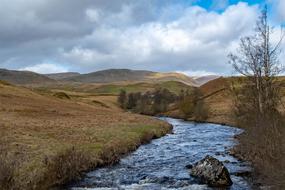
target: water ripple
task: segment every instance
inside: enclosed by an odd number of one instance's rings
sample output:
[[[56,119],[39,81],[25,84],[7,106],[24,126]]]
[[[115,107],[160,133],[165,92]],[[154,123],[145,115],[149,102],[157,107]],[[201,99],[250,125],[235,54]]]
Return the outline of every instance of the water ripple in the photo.
[[[190,176],[185,166],[193,163],[203,158],[208,154],[217,158],[221,161],[227,161],[226,165],[231,173],[248,170],[250,169],[246,163],[242,163],[226,153],[226,149],[232,147],[236,142],[233,136],[242,132],[241,129],[213,124],[200,124],[169,118],[160,118],[174,125],[173,133],[159,139],[153,140],[150,144],[144,145],[130,155],[123,159],[116,165],[104,168],[101,168],[87,174],[86,178],[77,184],[73,184],[70,189],[75,190],[87,189],[96,190],[170,190],[174,189],[183,190],[189,189],[198,190],[209,190],[214,189],[200,184]],[[233,185],[228,190],[239,190],[250,189],[249,185],[245,179],[232,175]]]

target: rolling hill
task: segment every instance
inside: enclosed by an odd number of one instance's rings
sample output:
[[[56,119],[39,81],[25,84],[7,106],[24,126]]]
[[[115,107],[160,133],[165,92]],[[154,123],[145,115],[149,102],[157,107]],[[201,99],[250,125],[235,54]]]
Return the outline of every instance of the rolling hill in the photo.
[[[129,83],[116,83],[108,84],[110,83],[100,84],[79,84],[75,83],[65,84],[61,84],[48,86],[44,86],[43,88],[45,89],[56,90],[63,90],[71,92],[71,91],[95,94],[115,95],[119,94],[121,90],[125,90],[127,93],[136,92],[142,92],[153,91],[158,88],[164,88],[176,94],[179,94],[181,90],[183,90],[192,89],[193,87],[177,81],[164,81],[166,82],[149,83],[145,82]],[[40,87],[38,88],[41,89],[42,87]]]
[[[1,167],[0,172],[0,176],[7,176],[13,180],[7,182],[10,188],[3,188],[3,179],[0,183],[0,189],[51,189],[51,187],[67,182],[71,177],[76,178],[85,171],[101,164],[109,164],[116,161],[120,157],[133,150],[141,144],[149,141],[154,137],[159,137],[165,134],[171,130],[171,126],[163,122],[151,117],[133,114],[118,109],[110,108],[93,98],[93,104],[89,104],[79,101],[73,97],[69,99],[63,99],[53,96],[53,93],[44,95],[39,94],[25,87],[10,85],[0,81],[0,148],[1,152],[0,159]],[[78,176],[70,176],[70,172],[63,173],[62,171],[74,171]],[[104,103],[106,102],[108,97],[104,97]]]
[[[201,86],[205,84],[210,81],[214,80],[220,77],[221,76],[215,75],[205,75],[207,76],[203,76],[197,77],[195,79],[196,83],[200,84],[198,85]]]
[[[52,79],[57,80],[62,80],[66,78],[78,76],[81,74],[77,72],[65,72],[63,73],[58,73],[46,74],[44,75]]]
[[[32,72],[28,71],[17,71],[4,69],[0,69],[0,80],[6,81],[10,83],[23,85],[24,84],[41,84],[52,83],[56,82],[56,81],[46,76]]]
[[[108,69],[110,70],[106,70],[94,72],[66,78],[62,79],[65,81],[73,82],[86,83],[107,83],[128,82],[155,82],[176,81],[181,82],[191,86],[197,86],[197,82],[190,77],[189,77],[183,74],[177,73],[161,73],[149,71],[141,70],[118,69],[117,69]]]
[[[190,77],[181,73],[171,72],[167,73],[147,71],[145,70],[114,69],[105,70],[93,72],[85,74],[81,74],[77,72],[54,73],[48,74],[40,74],[28,71],[19,71],[3,69],[0,69],[0,80],[6,81],[10,83],[21,85],[30,85],[28,84],[37,85],[53,84],[57,83],[72,84],[76,83],[81,85],[88,84],[117,84],[122,85],[140,83],[150,83],[157,84],[167,82],[176,82],[185,84],[185,85],[197,87],[202,85],[213,79],[217,78],[217,76],[202,76],[198,78]]]
[[[114,82],[131,81],[137,81],[141,80],[147,76],[152,74],[154,72],[149,71],[145,71],[122,69],[111,69],[107,70],[100,71],[84,74],[77,76],[65,78],[64,81],[76,82],[85,83],[110,83]]]

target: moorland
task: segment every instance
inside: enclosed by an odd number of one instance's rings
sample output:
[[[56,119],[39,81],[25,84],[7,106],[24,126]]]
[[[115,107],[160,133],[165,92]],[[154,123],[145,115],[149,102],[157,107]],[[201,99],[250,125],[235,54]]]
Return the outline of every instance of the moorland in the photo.
[[[233,115],[233,106],[234,100],[231,89],[233,82],[241,84],[240,77],[233,77],[205,76],[201,78],[193,78],[177,73],[159,73],[147,71],[135,71],[123,69],[113,69],[83,75],[76,73],[61,73],[46,75],[41,75],[36,73],[20,71],[0,70],[0,129],[1,135],[0,180],[1,186],[7,189],[46,189],[64,184],[71,180],[78,179],[85,172],[103,165],[116,163],[120,158],[142,144],[171,132],[172,127],[168,124],[151,117],[159,115],[201,122],[218,123],[247,129],[245,125],[239,126]],[[167,102],[163,109],[155,112],[144,113],[139,109],[122,107],[118,99],[123,90],[127,95],[139,93],[141,95],[156,93],[163,90],[175,97],[172,102]],[[184,95],[199,90],[199,102],[203,101],[205,108],[201,111],[208,114],[202,118],[196,118],[195,114],[187,113],[181,109],[181,96],[188,97]],[[156,101],[150,101],[150,111]],[[284,108],[280,105],[280,110],[284,113]],[[242,156],[236,151],[236,156]],[[280,81],[284,80],[281,76]]]

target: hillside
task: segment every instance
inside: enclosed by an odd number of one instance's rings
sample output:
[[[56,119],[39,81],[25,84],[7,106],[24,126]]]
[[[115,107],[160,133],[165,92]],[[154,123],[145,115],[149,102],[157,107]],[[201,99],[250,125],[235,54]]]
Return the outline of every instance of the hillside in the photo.
[[[198,85],[196,81],[191,77],[188,76],[181,73],[174,73],[176,72],[168,73],[160,73],[156,72],[158,73],[153,73],[145,78],[144,80],[146,81],[157,82],[161,82],[174,81],[178,82],[183,83],[190,86],[196,86]]]
[[[199,86],[201,86],[205,84],[210,81],[214,80],[220,77],[221,76],[215,75],[205,75],[207,76],[202,76],[194,78],[196,82]]]
[[[232,95],[229,89],[230,89],[230,78],[226,78],[220,77],[205,84],[200,87],[205,99],[204,99],[206,104],[208,105],[210,112],[210,114],[208,120],[210,122],[223,123],[230,124],[234,124],[234,122],[232,116],[232,108],[233,104],[232,100]]]
[[[176,94],[179,94],[181,90],[185,90],[189,89],[189,90],[193,88],[192,86],[189,86],[181,82],[173,81],[167,81],[165,82],[150,83],[144,82],[133,83],[129,82],[125,83],[99,84],[94,84],[85,83],[87,84],[69,83],[68,84],[64,83],[62,84],[48,85],[36,88],[36,89],[43,90],[62,90],[72,92],[76,92],[89,93],[99,95],[118,95],[122,89],[129,93],[132,92],[142,92],[153,91],[158,88],[165,88]]]
[[[114,82],[131,81],[139,81],[146,77],[150,75],[154,72],[148,71],[133,70],[123,69],[108,69],[110,70],[106,70],[94,72],[86,74],[80,74],[82,75],[66,78],[65,77],[64,81],[78,82],[85,83],[110,83]]]
[[[0,177],[4,176],[13,179],[12,184],[4,184],[7,185],[12,185],[13,189],[47,189],[52,185],[61,184],[69,180],[77,177],[81,172],[105,163],[111,163],[116,162],[121,155],[133,150],[140,144],[148,141],[154,137],[158,137],[170,131],[170,126],[161,121],[145,116],[131,114],[118,109],[111,109],[96,102],[92,105],[79,101],[74,97],[61,99],[60,96],[55,97],[53,93],[44,95],[41,95],[23,87],[18,87],[0,82],[0,135],[1,133],[0,146],[1,153],[0,162]]]
[[[43,75],[28,71],[17,71],[4,69],[0,69],[0,80],[6,81],[10,83],[23,85],[24,84],[41,84],[52,83],[56,82],[56,81]]]
[[[220,77],[218,78],[210,81],[199,87],[203,95],[203,98],[205,103],[209,109],[209,113],[208,117],[207,122],[219,123],[231,125],[235,125],[232,116],[232,95],[230,94],[229,87],[230,81],[233,79],[229,78]],[[177,107],[175,107],[170,111],[164,114],[171,117],[174,117],[183,118],[184,116]],[[187,118],[190,119],[191,121],[191,118]]]
[[[58,73],[46,74],[44,75],[52,79],[57,80],[64,80],[62,79],[73,77],[78,76],[81,74],[77,72],[67,72],[63,73]]]
[[[174,72],[166,73],[156,72],[141,70],[117,69],[112,69],[99,71],[85,74],[81,74],[76,72],[54,73],[48,74],[40,74],[32,72],[26,71],[17,71],[4,69],[0,69],[0,80],[9,82],[13,84],[26,85],[40,86],[48,84],[54,84],[63,83],[69,86],[73,85],[78,82],[75,86],[87,84],[117,84],[122,85],[139,83],[151,83],[155,84],[167,82],[177,82],[182,83],[189,86],[193,86],[197,87],[208,82],[209,81],[214,80],[218,76],[202,76],[196,79],[183,74]]]
[[[106,70],[94,72],[77,76],[75,76],[69,77],[62,80],[71,82],[88,83],[107,83],[128,82],[133,82],[131,83],[138,82],[159,82],[172,81],[176,81],[184,83],[188,85],[195,86],[197,85],[195,81],[192,78],[180,73],[161,73],[149,71],[140,70],[118,69],[108,69],[110,70]]]
[[[204,95],[205,94],[209,94],[222,89],[229,88],[229,78],[219,77],[219,78],[212,80],[208,82],[201,86],[200,87],[200,88]]]

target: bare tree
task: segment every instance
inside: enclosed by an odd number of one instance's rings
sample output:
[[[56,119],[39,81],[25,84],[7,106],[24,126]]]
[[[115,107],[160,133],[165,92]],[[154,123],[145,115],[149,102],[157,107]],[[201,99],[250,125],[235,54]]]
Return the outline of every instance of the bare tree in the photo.
[[[248,86],[249,85],[252,92],[250,95],[253,96],[252,104],[253,108],[257,110],[260,116],[264,115],[266,111],[272,111],[276,109],[278,105],[280,98],[280,87],[276,77],[280,74],[282,70],[282,66],[278,59],[280,52],[280,45],[285,34],[281,31],[280,41],[274,46],[271,43],[271,37],[273,32],[273,28],[269,26],[267,12],[267,7],[262,12],[262,13],[256,25],[256,31],[255,35],[248,37],[241,38],[240,47],[237,55],[231,54],[229,55],[230,59],[230,62],[238,73],[246,77]]]
[[[285,172],[278,172],[285,170],[285,164],[284,160],[285,152],[284,136],[285,132],[284,123],[284,117],[278,108],[282,105],[281,97],[281,83],[278,75],[284,70],[278,59],[281,51],[280,48],[284,35],[282,29],[279,41],[274,46],[271,42],[274,29],[269,25],[267,13],[267,7],[262,12],[257,22],[255,30],[255,35],[247,37],[241,39],[238,54],[229,54],[230,62],[236,71],[244,77],[239,77],[240,81],[233,79],[233,89],[235,100],[235,113],[237,124],[247,129],[240,138],[240,144],[237,149],[238,154],[242,155],[242,157],[252,161],[256,170],[263,174],[268,184],[273,185],[277,185],[285,187]]]

